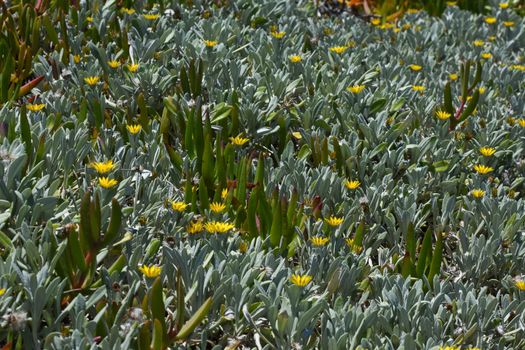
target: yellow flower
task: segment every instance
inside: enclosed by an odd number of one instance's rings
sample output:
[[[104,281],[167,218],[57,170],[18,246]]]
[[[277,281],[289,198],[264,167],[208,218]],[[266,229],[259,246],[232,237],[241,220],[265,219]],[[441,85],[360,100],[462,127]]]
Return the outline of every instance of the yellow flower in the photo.
[[[343,223],[344,219],[343,218],[339,218],[332,215],[328,218],[325,218],[325,222],[329,225],[333,227],[339,226],[339,225]]]
[[[480,47],[484,45],[484,42],[481,40],[475,40],[473,43],[474,46]]]
[[[503,24],[505,27],[513,27],[515,24],[515,22],[513,21],[504,21]]]
[[[334,46],[329,48],[329,51],[339,54],[340,54],[344,53],[347,49],[347,47],[345,46]]]
[[[457,5],[457,1],[448,1],[446,2],[447,6],[455,6]]]
[[[139,271],[143,273],[142,274],[148,278],[154,278],[159,276],[161,272],[161,268],[159,266],[155,265],[151,265],[149,266],[145,265],[141,265],[140,267],[139,265]]]
[[[456,346],[442,346],[441,345],[440,350],[461,350],[461,348]]]
[[[212,202],[210,205],[210,209],[215,213],[219,213],[223,211],[226,207],[227,206],[223,203],[216,202]]]
[[[129,8],[122,8],[121,11],[129,15],[130,15],[136,12],[134,11],[136,10]]]
[[[491,59],[493,57],[491,53],[482,53],[481,56],[484,59]]]
[[[523,71],[525,71],[525,65],[511,65],[511,69]]]
[[[228,196],[228,189],[226,188],[222,190],[221,193],[221,198],[224,199]]]
[[[421,10],[413,8],[409,8],[406,12],[409,14],[415,14],[419,12]]]
[[[142,127],[140,124],[136,124],[132,125],[126,125],[127,130],[132,134],[136,134],[141,131]]]
[[[296,139],[298,140],[302,139],[302,134],[299,132],[292,132],[292,136]]]
[[[300,287],[304,287],[310,283],[313,277],[309,275],[305,275],[293,274],[292,275],[290,278],[291,283],[292,283]]]
[[[478,88],[478,90],[480,94],[484,94],[485,90],[486,92],[486,87],[482,86]]]
[[[445,111],[444,111],[441,110],[436,112],[436,116],[441,120],[446,120],[450,118],[451,116],[451,114]]]
[[[78,55],[74,55],[73,57],[74,63],[78,64],[80,62],[81,58],[81,56],[77,54]]]
[[[413,85],[412,88],[412,90],[422,93],[425,89],[425,87],[420,85]]]
[[[481,189],[475,189],[471,191],[472,196],[479,199],[480,198],[481,198],[485,195],[485,191],[484,191]]]
[[[201,221],[194,221],[189,224],[186,229],[189,235],[190,234],[196,234],[202,232],[204,228],[204,226]]]
[[[239,251],[242,253],[246,253],[248,249],[248,244],[244,241],[242,241],[239,245]]]
[[[363,247],[356,244],[352,238],[346,238],[345,241],[347,245],[354,253],[358,254],[362,252],[363,248]]]
[[[407,23],[405,25],[404,23],[402,27],[400,27],[404,30],[407,30],[411,28],[411,24]]]
[[[133,73],[137,71],[139,68],[139,64],[130,64],[132,65],[127,65],[128,70]]]
[[[235,227],[234,224],[226,222],[214,221],[210,221],[204,224],[204,228],[210,233],[225,233],[231,230]]]
[[[108,64],[111,68],[115,69],[119,67],[120,66],[120,62],[115,60],[110,60],[112,61],[108,61]]]
[[[515,285],[519,290],[524,291],[525,291],[525,281],[523,280],[516,280],[515,283]]]
[[[106,189],[108,189],[114,187],[116,184],[117,186],[118,181],[114,179],[110,179],[106,177],[100,177],[98,180],[100,186]]]
[[[217,45],[218,43],[218,41],[212,40],[204,40],[204,45],[205,43],[206,47],[213,47]]]
[[[365,85],[355,85],[347,87],[347,91],[351,92],[352,93],[357,94],[364,90],[365,89]]]
[[[380,25],[381,21],[381,19],[379,18],[373,18],[371,21],[371,25],[372,23],[375,27],[376,26]]]
[[[458,79],[458,75],[454,73],[450,73],[452,74],[449,74],[449,79],[450,79],[454,81]]]
[[[231,137],[229,138],[233,145],[234,144],[236,146],[241,146],[248,142],[250,140],[247,138],[243,138],[241,133],[239,135],[235,137]]]
[[[481,147],[479,150],[482,155],[487,157],[491,156],[496,152],[495,148],[489,147]]]
[[[87,16],[86,18],[87,22],[91,23],[92,21],[93,23],[93,17],[91,16]]]
[[[148,20],[155,20],[159,18],[160,16],[160,14],[143,14],[143,17]]]
[[[171,206],[172,204],[172,209],[178,212],[183,212],[188,206],[189,205],[185,203],[180,201],[172,201]]]
[[[488,24],[492,24],[496,23],[497,19],[494,17],[487,17],[483,20]]]
[[[505,2],[499,4],[499,8],[503,9],[507,9],[509,7],[509,3]]]
[[[416,72],[421,70],[422,68],[422,66],[414,64],[411,64],[409,67],[411,70],[416,71]]]
[[[313,246],[319,247],[323,246],[327,244],[329,240],[329,238],[320,236],[315,236],[310,238],[311,242]]]
[[[525,119],[522,118],[518,120],[518,124],[522,127],[525,127]]]
[[[26,105],[26,107],[27,109],[34,112],[42,110],[45,106],[45,104],[30,104]]]
[[[286,33],[287,32],[281,31],[271,31],[270,33],[274,38],[279,39],[283,38]]]
[[[355,180],[346,180],[345,183],[346,188],[351,189],[349,190],[354,190],[358,188],[359,187],[361,183],[359,181]]]
[[[289,55],[289,59],[292,63],[296,63],[301,62],[302,58],[300,55],[291,55],[290,57]]]
[[[84,80],[88,85],[92,86],[98,83],[100,79],[99,77],[95,76],[92,76],[84,78]]]
[[[473,167],[476,172],[480,174],[486,174],[493,171],[494,169],[491,167],[479,164],[477,164]]]
[[[98,172],[97,173],[101,174],[105,174],[113,170],[115,166],[112,160],[109,160],[105,162],[93,162],[89,165]]]
[[[4,295],[6,291],[6,288],[1,288],[0,291],[0,296]]]

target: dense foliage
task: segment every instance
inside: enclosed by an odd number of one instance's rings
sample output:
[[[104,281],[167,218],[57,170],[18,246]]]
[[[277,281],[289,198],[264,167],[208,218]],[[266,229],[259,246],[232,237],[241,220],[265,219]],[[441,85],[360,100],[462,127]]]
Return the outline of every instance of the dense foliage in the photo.
[[[372,18],[371,23],[353,15],[321,16],[312,1],[250,0],[204,2],[95,0],[84,2],[47,1],[2,3],[0,46],[0,286],[1,342],[4,349],[71,349],[75,348],[136,349],[195,348],[312,349],[521,349],[525,348],[525,97],[525,25],[511,5],[494,1],[486,14],[474,14],[449,5],[440,18],[413,9],[393,22]]]

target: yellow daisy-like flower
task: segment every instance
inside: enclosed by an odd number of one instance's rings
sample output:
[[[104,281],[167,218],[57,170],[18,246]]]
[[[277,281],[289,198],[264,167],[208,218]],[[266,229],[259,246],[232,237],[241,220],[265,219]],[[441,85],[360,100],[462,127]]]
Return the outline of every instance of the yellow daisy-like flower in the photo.
[[[122,8],[121,11],[129,15],[134,14],[135,12],[135,10],[130,8]]]
[[[159,18],[160,16],[160,14],[143,14],[143,17],[148,20],[155,20]]]
[[[328,237],[316,236],[312,237],[311,236],[310,240],[313,246],[319,247],[324,246],[328,243],[329,239]]]
[[[480,40],[475,40],[473,43],[474,46],[480,47],[484,45],[484,41]]]
[[[228,195],[228,189],[226,188],[222,190],[221,193],[221,198],[224,200]]]
[[[481,56],[484,59],[491,59],[493,57],[491,53],[482,53]]]
[[[523,280],[516,280],[515,283],[515,285],[519,290],[524,291],[525,291],[525,281]]]
[[[454,73],[450,73],[452,74],[449,74],[449,79],[454,81],[458,79],[458,75]]]
[[[509,7],[509,3],[508,2],[504,2],[499,4],[499,8],[503,9],[507,9]]]
[[[296,131],[297,132],[292,132],[292,136],[296,139],[298,140],[302,139],[302,135],[301,133]]]
[[[302,57],[299,55],[293,55],[289,56],[289,58],[290,62],[295,63],[301,62],[302,61]]]
[[[450,118],[451,116],[451,114],[445,111],[439,110],[440,111],[436,111],[436,116],[441,120],[446,120]]]
[[[515,22],[513,21],[504,21],[503,24],[505,27],[513,27],[515,24]]]
[[[425,87],[420,85],[413,85],[412,88],[413,91],[416,91],[422,93],[425,89]]]
[[[415,14],[420,12],[420,10],[418,9],[413,8],[409,8],[406,12],[409,14]]]
[[[511,65],[511,69],[522,71],[525,71],[525,65]]]
[[[159,276],[161,272],[161,267],[154,265],[146,266],[148,265],[142,265],[140,266],[139,267],[139,271],[143,273],[142,274],[148,278],[155,278]]]
[[[381,19],[379,18],[374,18],[371,20],[371,24],[375,26],[377,26],[381,24]]]
[[[292,274],[292,275],[290,278],[291,283],[300,287],[304,287],[310,283],[313,277],[310,275],[306,275]]]
[[[271,31],[270,33],[274,38],[279,39],[283,38],[286,33],[287,32],[281,31]]]
[[[477,173],[482,174],[486,174],[492,172],[494,169],[491,167],[479,164],[475,164],[473,168]]]
[[[106,177],[100,177],[98,180],[100,186],[106,189],[109,189],[117,185],[118,181],[114,179],[110,179]]]
[[[236,146],[242,146],[250,140],[248,138],[244,138],[243,139],[242,134],[240,134],[235,137],[231,137],[229,138],[233,145],[234,144]]]
[[[203,223],[200,221],[193,221],[195,222],[191,222],[186,228],[188,234],[195,234],[199,233],[203,231],[204,227]]]
[[[211,47],[209,48],[215,47],[218,43],[218,41],[212,40],[205,40],[203,41],[206,47]]]
[[[214,221],[210,221],[204,224],[204,228],[210,233],[225,233],[233,229],[235,226],[234,224],[226,222]]]
[[[441,345],[440,350],[461,350],[461,348],[457,346],[442,346]]]
[[[92,76],[84,78],[84,80],[88,85],[92,86],[98,83],[100,79],[99,77],[95,76]]]
[[[362,252],[363,248],[362,246],[356,244],[353,238],[346,238],[345,241],[347,245],[354,253],[359,254]]]
[[[488,147],[484,146],[486,147],[481,147],[479,150],[482,155],[488,157],[492,156],[496,151],[496,149],[491,147]]]
[[[455,6],[457,5],[457,1],[448,1],[446,2],[447,6]]]
[[[344,220],[343,218],[336,217],[332,215],[331,217],[325,218],[325,222],[330,226],[334,227],[338,226],[342,224]]]
[[[525,119],[522,118],[518,120],[518,124],[522,127],[525,127]]]
[[[361,183],[357,180],[346,180],[345,183],[345,187],[351,190],[353,190],[357,189],[360,185]]]
[[[365,89],[365,85],[355,85],[347,87],[347,91],[351,92],[352,93],[357,94],[361,92]]]
[[[115,166],[112,160],[109,160],[105,162],[93,162],[89,165],[98,172],[97,173],[101,174],[105,174],[113,170]]]
[[[347,49],[347,47],[345,46],[332,46],[334,47],[330,47],[329,50],[331,52],[333,52],[337,54],[341,54],[345,52]]]
[[[171,203],[172,209],[178,212],[183,212],[188,206],[188,204],[180,201],[172,201]]]
[[[472,196],[478,199],[481,198],[485,195],[485,191],[484,191],[481,189],[475,189],[471,191]]]
[[[422,68],[422,66],[414,64],[412,64],[408,67],[413,71],[417,71],[416,72],[421,70]]]
[[[493,24],[497,22],[497,19],[494,17],[487,17],[483,20],[488,24]]]
[[[29,111],[33,111],[34,112],[42,110],[45,106],[45,104],[29,104],[25,106]]]
[[[131,72],[133,73],[137,71],[139,68],[139,64],[130,64],[132,65],[127,65],[127,69]]]
[[[136,134],[141,131],[142,127],[140,124],[128,125],[130,124],[126,125],[127,130],[132,134]]]
[[[484,94],[486,90],[486,87],[482,86],[478,88],[478,90],[480,94]]]
[[[107,62],[110,67],[114,69],[119,68],[121,64],[120,63],[119,61],[115,60],[111,60]]]
[[[94,19],[92,16],[87,16],[86,18],[87,22],[92,23]]]
[[[216,202],[212,202],[210,205],[210,209],[215,213],[219,213],[223,211],[226,207],[227,206],[223,203]]]
[[[81,56],[77,54],[78,55],[74,55],[73,58],[74,63],[77,64],[80,62],[81,58]]]

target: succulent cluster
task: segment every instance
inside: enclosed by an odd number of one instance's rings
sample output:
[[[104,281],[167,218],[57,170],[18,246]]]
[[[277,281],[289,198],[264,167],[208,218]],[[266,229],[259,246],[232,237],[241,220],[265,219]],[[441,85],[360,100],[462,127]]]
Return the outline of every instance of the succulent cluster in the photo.
[[[128,349],[206,348],[223,349],[525,349],[525,23],[510,4],[491,0],[487,15],[468,12],[450,4],[439,18],[413,9],[394,21],[374,19],[369,22],[357,16],[319,17],[315,2],[303,0],[175,1],[21,1],[1,2],[0,63],[0,340],[5,349],[123,348]]]

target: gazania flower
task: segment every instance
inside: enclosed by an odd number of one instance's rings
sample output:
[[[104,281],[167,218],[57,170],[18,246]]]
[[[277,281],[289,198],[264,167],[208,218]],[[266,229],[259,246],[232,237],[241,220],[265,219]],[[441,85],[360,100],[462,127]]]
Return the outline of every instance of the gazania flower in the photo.
[[[81,58],[81,56],[77,54],[78,55],[74,55],[73,58],[74,63],[77,64],[80,62]]]
[[[133,73],[137,71],[139,68],[139,64],[130,64],[132,65],[127,65],[127,69],[131,72]]]
[[[353,238],[346,238],[345,241],[347,245],[354,253],[358,254],[362,252],[363,248],[363,247],[356,244]]]
[[[480,174],[486,174],[492,172],[494,169],[491,167],[479,164],[477,164],[473,167],[476,172]]]
[[[291,283],[300,287],[304,287],[310,283],[313,277],[310,275],[305,275],[293,274],[290,278]]]
[[[480,94],[484,94],[486,90],[486,87],[482,86],[478,88],[478,90]]]
[[[116,184],[117,186],[118,181],[114,179],[110,179],[106,177],[100,177],[98,180],[100,186],[106,189],[108,189],[114,187]]]
[[[283,38],[286,33],[287,32],[281,31],[271,31],[270,33],[274,38],[279,39]]]
[[[475,189],[471,191],[472,196],[478,199],[481,198],[485,195],[485,191],[484,191],[481,189]]]
[[[30,104],[26,105],[26,107],[27,109],[34,112],[42,110],[45,106],[45,104]]]
[[[88,85],[92,86],[98,83],[100,79],[99,77],[95,76],[92,76],[84,78],[84,80]]]
[[[359,181],[355,180],[346,180],[345,183],[345,187],[351,190],[353,190],[357,189],[360,185],[361,183]]]
[[[111,60],[107,62],[110,67],[114,69],[118,68],[119,66],[120,68],[120,62],[116,60]]]
[[[341,54],[345,52],[347,49],[347,47],[345,46],[334,46],[329,48],[329,51],[333,52],[337,54]]]
[[[503,24],[505,27],[513,27],[515,24],[515,22],[513,21],[504,21]]]
[[[458,75],[454,73],[450,73],[452,74],[449,74],[449,79],[454,81],[458,79]]]
[[[492,156],[496,151],[496,149],[491,147],[488,147],[484,146],[486,147],[481,147],[479,150],[482,155],[488,157]]]
[[[331,217],[325,218],[325,222],[330,226],[334,227],[338,226],[342,224],[344,220],[343,218],[339,218],[332,215]]]
[[[210,205],[210,209],[215,213],[219,213],[223,211],[226,207],[227,206],[223,203],[216,202],[212,202]]]
[[[289,56],[289,58],[290,62],[295,63],[301,62],[302,58],[300,55],[293,55]]]
[[[122,8],[121,11],[129,15],[130,15],[136,12],[134,11],[136,10],[129,8]]]
[[[381,21],[382,20],[378,18],[374,18],[371,20],[371,24],[375,26],[376,26],[380,25]]]
[[[203,223],[200,221],[193,221],[195,222],[191,222],[186,228],[188,234],[195,234],[199,233],[203,231],[204,227]]]
[[[409,8],[407,11],[408,14],[415,14],[420,12],[420,10],[415,8]]]
[[[408,67],[413,71],[417,71],[416,72],[421,70],[422,68],[422,66],[414,64],[412,64]]]
[[[126,125],[127,130],[132,134],[136,134],[141,131],[142,127],[140,124],[137,124],[133,125]]]
[[[450,118],[451,116],[451,114],[445,111],[444,111],[441,110],[436,112],[436,116],[441,120],[446,120]]]
[[[447,6],[455,6],[457,5],[457,1],[448,1],[446,2]]]
[[[109,160],[105,162],[93,162],[89,165],[98,172],[97,173],[101,174],[105,174],[113,170],[115,166],[112,160]]]
[[[170,204],[172,205],[172,209],[178,212],[183,212],[187,207],[189,205],[185,203],[180,201],[174,201]]]
[[[519,290],[524,291],[525,291],[525,281],[523,280],[516,280],[515,283],[515,285]]]
[[[155,20],[159,18],[160,16],[160,14],[143,14],[143,17],[148,20]]]
[[[0,291],[0,296],[4,295],[6,291],[6,288],[1,288]]]
[[[492,24],[496,23],[497,19],[494,17],[487,17],[483,20],[488,24]]]
[[[233,145],[234,144],[236,146],[241,146],[248,142],[249,140],[248,138],[244,138],[243,139],[242,134],[239,135],[235,137],[231,137],[229,138]]]
[[[221,198],[224,199],[228,196],[228,189],[226,188],[222,190],[221,193]]]
[[[518,120],[518,124],[522,127],[525,127],[525,119],[521,118]]]
[[[323,246],[327,244],[329,240],[329,238],[320,236],[313,236],[315,237],[311,237],[310,240],[313,246],[319,247]]]
[[[491,59],[493,57],[491,53],[482,53],[481,56],[484,59]]]
[[[473,43],[474,46],[480,47],[484,45],[484,42],[481,40],[475,40]]]
[[[207,47],[211,47],[209,48],[215,47],[218,43],[218,41],[212,40],[205,40],[203,41],[206,46]]]
[[[361,92],[365,89],[365,85],[355,85],[347,87],[347,91],[351,92],[352,93],[357,94]]]
[[[422,93],[425,89],[425,87],[421,85],[413,85],[412,88],[413,91],[416,91]]]
[[[507,2],[501,2],[503,3],[499,3],[499,8],[503,9],[507,9],[509,7],[509,3]]]
[[[161,272],[161,268],[159,266],[153,265],[148,266],[146,265],[143,265],[139,266],[139,271],[143,273],[142,274],[148,278],[154,278],[159,276]]]
[[[234,224],[226,222],[214,221],[210,221],[204,224],[204,228],[210,233],[225,233],[233,229],[235,226]]]

